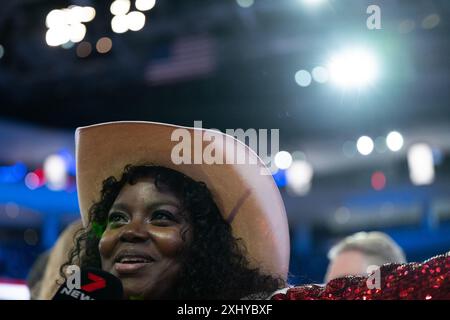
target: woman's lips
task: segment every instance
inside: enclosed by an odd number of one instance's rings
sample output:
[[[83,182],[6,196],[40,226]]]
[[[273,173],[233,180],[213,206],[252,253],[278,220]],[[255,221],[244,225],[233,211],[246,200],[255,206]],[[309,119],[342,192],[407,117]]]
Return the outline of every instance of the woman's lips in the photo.
[[[129,263],[123,263],[117,262],[113,265],[115,270],[119,275],[124,274],[132,274],[137,272],[151,264],[151,262],[147,262]]]
[[[155,260],[148,254],[146,252],[134,249],[125,249],[117,254],[114,260],[114,269],[118,275],[122,275],[133,274],[138,272],[142,269],[146,267]]]

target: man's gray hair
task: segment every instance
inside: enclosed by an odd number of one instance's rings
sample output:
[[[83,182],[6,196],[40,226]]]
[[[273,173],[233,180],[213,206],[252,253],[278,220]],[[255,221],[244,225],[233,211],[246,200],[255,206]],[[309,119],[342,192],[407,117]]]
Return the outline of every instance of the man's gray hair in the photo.
[[[387,263],[405,263],[406,261],[405,254],[401,248],[391,237],[384,233],[380,232],[358,232],[342,240],[330,249],[328,253],[328,257],[331,261],[338,255],[343,252],[353,250],[358,251],[366,255],[370,260],[372,264],[380,266]]]

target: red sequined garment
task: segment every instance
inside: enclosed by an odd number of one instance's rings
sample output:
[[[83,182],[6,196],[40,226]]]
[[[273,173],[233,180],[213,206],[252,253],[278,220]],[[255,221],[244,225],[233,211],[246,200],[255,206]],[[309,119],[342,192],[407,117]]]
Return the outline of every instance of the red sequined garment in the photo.
[[[422,263],[394,264],[388,264],[381,267],[379,275],[380,283],[379,289],[374,288],[370,290],[367,281],[370,277],[352,276],[344,277],[330,281],[326,286],[314,285],[307,285],[289,288],[286,293],[278,293],[271,297],[275,300],[383,300],[412,299],[417,300],[422,299],[426,300],[435,299],[450,299],[450,251],[449,253],[432,258]]]

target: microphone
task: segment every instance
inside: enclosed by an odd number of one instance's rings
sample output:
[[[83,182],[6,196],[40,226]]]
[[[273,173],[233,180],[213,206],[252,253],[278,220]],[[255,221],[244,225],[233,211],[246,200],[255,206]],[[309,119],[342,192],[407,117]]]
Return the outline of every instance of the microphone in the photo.
[[[119,300],[123,299],[123,287],[121,281],[113,275],[105,271],[93,268],[84,268],[75,273],[74,277],[78,277],[78,285],[69,285],[67,279],[65,282],[58,290],[52,300]]]

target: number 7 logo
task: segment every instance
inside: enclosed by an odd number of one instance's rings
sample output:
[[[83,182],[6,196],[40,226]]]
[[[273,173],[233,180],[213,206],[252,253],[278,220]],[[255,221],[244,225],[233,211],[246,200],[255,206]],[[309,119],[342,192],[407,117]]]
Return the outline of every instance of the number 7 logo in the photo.
[[[92,292],[106,287],[106,281],[101,277],[92,273],[88,272],[88,276],[89,280],[92,280],[93,282],[82,286],[81,289],[84,291],[88,292]]]

